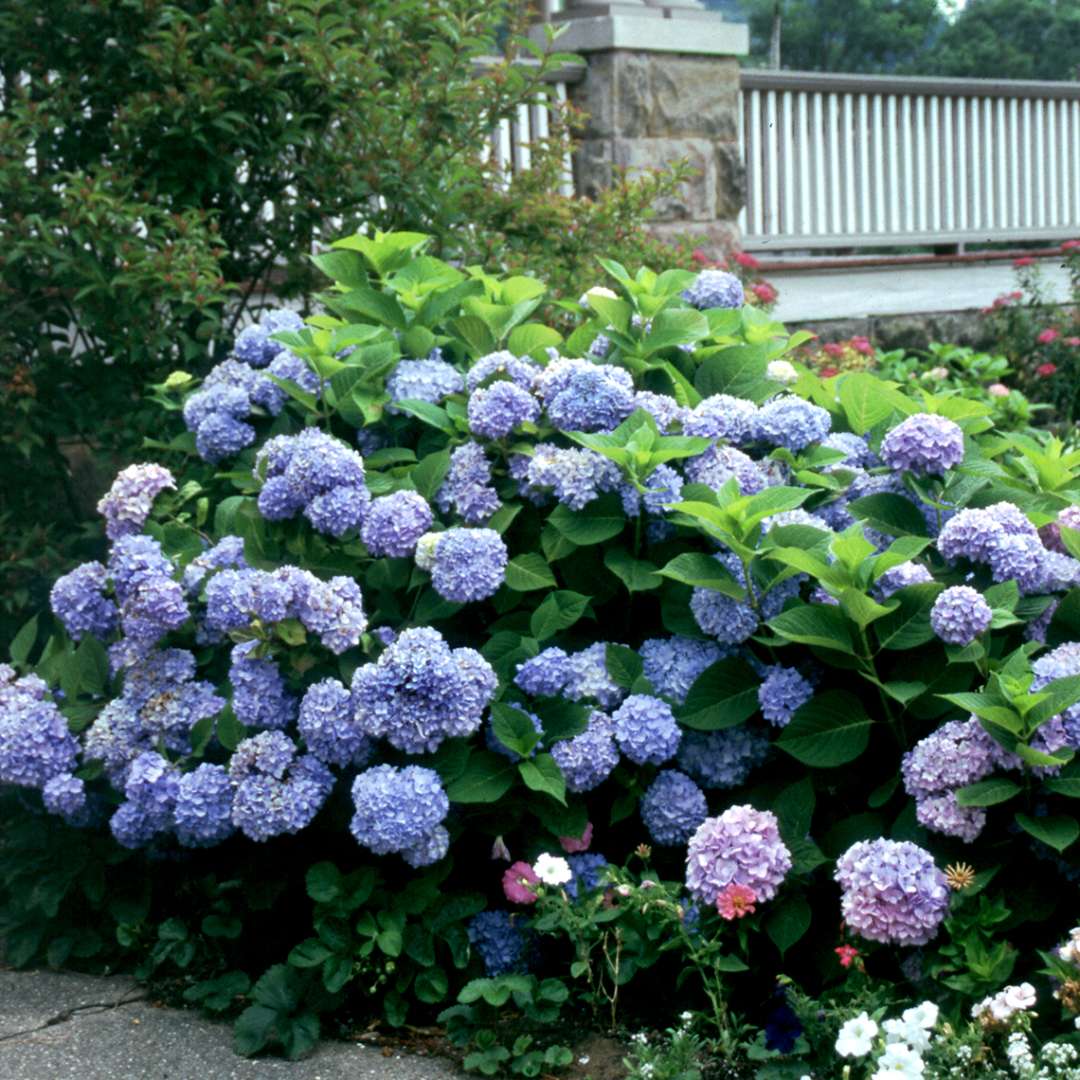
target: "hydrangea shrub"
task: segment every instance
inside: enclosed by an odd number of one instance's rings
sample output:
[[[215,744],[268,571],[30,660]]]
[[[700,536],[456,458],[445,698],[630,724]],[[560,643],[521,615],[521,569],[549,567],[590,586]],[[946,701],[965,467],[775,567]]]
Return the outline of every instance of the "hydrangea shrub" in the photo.
[[[565,308],[578,322],[568,337],[531,318],[545,297],[542,282],[457,268],[423,253],[425,237],[406,233],[342,239],[319,264],[334,278],[308,322],[278,312],[247,328],[200,388],[180,379],[155,390],[180,426],[167,464],[127,468],[102,502],[112,548],[55,583],[52,635],[21,633],[0,676],[0,778],[76,829],[113,837],[116,845],[205,866],[242,856],[267,869],[298,833],[353,874],[368,868],[398,883],[401,911],[351,944],[305,946],[293,966],[319,967],[330,991],[374,992],[340,956],[400,955],[412,881],[466,895],[470,929],[439,938],[457,967],[512,973],[539,963],[526,910],[546,888],[576,899],[603,894],[606,869],[650,842],[682,914],[717,935],[738,918],[741,956],[759,971],[821,979],[812,942],[840,926],[890,972],[910,951],[948,945],[950,911],[1006,880],[1016,933],[1033,935],[1040,920],[1076,921],[1057,884],[1078,879],[1072,799],[1080,792],[1080,576],[1076,456],[1046,436],[995,432],[986,406],[958,395],[914,392],[859,370],[825,378],[790,360],[801,341],[742,300],[738,281],[717,271],[634,274],[606,260],[607,281]],[[449,985],[403,966],[386,1010],[399,1023],[410,995],[438,1003]],[[308,884],[312,900],[331,907],[354,891]],[[970,880],[948,868],[972,863]]]

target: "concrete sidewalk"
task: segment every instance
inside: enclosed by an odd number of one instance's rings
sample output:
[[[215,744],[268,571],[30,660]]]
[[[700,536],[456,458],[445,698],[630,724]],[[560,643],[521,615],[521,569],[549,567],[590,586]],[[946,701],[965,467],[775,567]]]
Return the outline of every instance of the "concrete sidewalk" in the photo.
[[[199,1012],[156,1007],[147,1001],[143,989],[125,977],[96,977],[46,971],[0,971],[0,1079],[5,1080],[260,1080],[267,1077],[300,1080],[457,1080],[462,1075],[443,1060],[396,1053],[386,1057],[381,1050],[357,1044],[324,1041],[310,1058],[295,1063],[273,1058],[248,1060],[234,1055],[230,1025],[205,1019]]]

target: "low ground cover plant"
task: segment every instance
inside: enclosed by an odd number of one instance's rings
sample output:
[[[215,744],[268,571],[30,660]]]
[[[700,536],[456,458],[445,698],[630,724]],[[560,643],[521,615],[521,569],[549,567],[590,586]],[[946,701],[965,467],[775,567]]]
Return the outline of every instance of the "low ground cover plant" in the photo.
[[[152,390],[175,426],[152,446],[160,460],[125,468],[100,504],[110,551],[56,581],[48,614],[21,629],[0,672],[0,775],[11,826],[0,842],[8,960],[126,964],[209,1011],[237,1015],[237,1050],[306,1053],[322,1032],[440,1017],[471,1070],[534,1076],[571,1063],[574,1026],[671,1028],[671,1050],[631,1053],[638,1076],[721,1068],[738,1077],[903,1077],[971,1055],[987,1075],[1056,1075],[1080,1011],[1074,943],[1080,695],[1080,458],[1054,437],[996,426],[992,406],[953,387],[848,371],[825,377],[795,359],[807,334],[788,335],[724,270],[635,272],[601,259],[595,286],[564,306],[574,325],[564,333],[535,318],[546,296],[541,280],[454,266],[428,254],[423,234],[350,235],[314,260],[330,281],[307,320],[283,308],[244,328],[205,380],[177,370]]]

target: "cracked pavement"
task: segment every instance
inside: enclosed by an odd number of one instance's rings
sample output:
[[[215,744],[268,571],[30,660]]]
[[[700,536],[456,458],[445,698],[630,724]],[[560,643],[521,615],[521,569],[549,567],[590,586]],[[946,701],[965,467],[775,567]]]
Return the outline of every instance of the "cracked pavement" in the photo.
[[[264,1077],[305,1080],[453,1080],[461,1076],[450,1064],[438,1059],[395,1053],[387,1056],[379,1049],[352,1043],[323,1042],[312,1057],[296,1063],[273,1058],[243,1059],[232,1052],[230,1025],[208,1020],[195,1011],[161,1008],[148,1001],[142,988],[124,976],[98,977],[62,972],[0,970],[0,1079],[5,1080],[258,1080]]]

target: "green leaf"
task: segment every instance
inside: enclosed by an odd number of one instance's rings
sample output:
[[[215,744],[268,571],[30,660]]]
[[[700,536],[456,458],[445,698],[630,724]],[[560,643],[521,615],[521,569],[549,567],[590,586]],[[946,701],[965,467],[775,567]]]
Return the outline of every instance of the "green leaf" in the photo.
[[[531,719],[520,709],[504,702],[496,702],[491,706],[492,732],[497,740],[508,749],[522,757],[528,757],[540,740],[540,736],[537,732]]]
[[[811,911],[809,903],[800,894],[792,894],[781,899],[772,906],[765,924],[766,932],[777,947],[782,956],[806,934],[811,922]]]
[[[24,624],[12,639],[9,649],[9,654],[12,664],[21,667],[26,664],[36,640],[38,625],[38,617],[36,614]]]
[[[636,559],[624,548],[609,548],[604,554],[604,564],[624,585],[630,593],[659,588],[662,583],[654,563],[647,560]]]
[[[669,308],[661,311],[653,318],[651,331],[645,336],[641,346],[643,355],[649,356],[661,350],[684,344],[692,344],[709,336],[709,326],[707,318],[697,310]]]
[[[878,377],[865,372],[848,372],[839,379],[838,397],[850,427],[857,435],[862,435],[891,415],[896,407],[894,398],[886,384]]]
[[[400,305],[394,297],[367,287],[359,287],[350,290],[339,297],[335,297],[337,304],[342,308],[363,318],[368,319],[387,327],[404,332],[408,325],[406,316]]]
[[[406,399],[394,402],[397,409],[415,416],[419,419],[448,435],[455,435],[454,425],[445,409],[432,403],[424,401]]]
[[[588,597],[576,592],[565,590],[558,590],[549,594],[534,611],[530,620],[531,634],[539,641],[543,641],[577,622],[584,613],[589,601]]]
[[[956,792],[957,805],[968,807],[982,807],[996,805],[1012,798],[1021,792],[1021,786],[1004,777],[996,777],[959,788]]]
[[[333,951],[316,938],[310,938],[295,946],[289,953],[288,962],[291,966],[303,969],[317,967],[333,955]]]
[[[417,974],[413,987],[413,991],[417,999],[426,1004],[435,1004],[445,999],[448,991],[448,979],[444,970],[439,967],[432,967],[421,971]]]
[[[620,499],[613,494],[595,500],[582,510],[573,511],[562,505],[557,506],[549,516],[548,520],[566,539],[579,546],[593,545],[610,539],[622,532],[627,522]]]
[[[927,524],[922,514],[911,500],[901,495],[893,493],[881,493],[861,497],[850,502],[847,507],[856,518],[864,521],[877,530],[891,536],[900,536],[911,535],[922,537],[927,536]]]
[[[486,750],[474,750],[470,755],[465,768],[460,775],[446,786],[446,794],[451,802],[471,804],[497,802],[512,787],[516,773],[515,764],[504,757]]]
[[[557,801],[565,805],[566,786],[562,771],[552,756],[547,753],[539,753],[535,758],[524,760],[518,763],[518,770],[526,786],[531,790],[548,794]]]
[[[265,1006],[256,1004],[246,1008],[234,1024],[234,1049],[239,1056],[250,1057],[262,1050],[268,1043],[278,1017],[277,1011]]]
[[[789,641],[816,646],[855,655],[849,627],[843,612],[834,606],[804,604],[783,612],[766,624],[777,634]]]
[[[803,764],[813,767],[826,768],[847,764],[860,756],[867,747],[872,722],[865,712],[860,701],[847,691],[831,690],[817,695],[796,711],[790,723],[783,730],[776,744]]]
[[[506,583],[509,588],[518,592],[524,592],[556,587],[556,580],[545,558],[537,552],[528,552],[511,559],[506,568]]]
[[[320,903],[330,903],[340,895],[342,887],[342,874],[332,862],[324,861],[313,865],[308,869],[305,880],[307,894],[313,900]]]
[[[737,600],[746,600],[746,591],[734,578],[724,565],[714,558],[699,552],[678,555],[656,573],[691,586],[712,589]]]
[[[1051,815],[1043,817],[1033,817],[1023,813],[1016,813],[1015,818],[1018,825],[1030,835],[1060,853],[1069,847],[1080,835],[1080,824],[1072,817],[1064,815]]]
[[[409,475],[412,482],[418,493],[428,501],[432,501],[444,481],[450,466],[450,453],[448,449],[425,455],[411,471]]]
[[[609,675],[618,686],[628,691],[643,674],[643,662],[639,653],[635,650],[622,645],[608,643],[606,647],[605,660],[605,666]]]
[[[562,335],[554,329],[539,323],[526,323],[516,327],[510,334],[506,344],[509,350],[519,356],[531,353],[537,350],[557,346],[562,342]]]
[[[714,353],[711,349],[700,350],[705,354],[694,380],[695,389],[704,397],[720,394],[749,399],[759,403],[776,389],[776,384],[767,378],[768,350],[765,345],[735,345],[723,347]]]
[[[926,583],[907,587],[897,592],[892,598],[900,602],[898,608],[876,622],[874,630],[881,648],[892,650],[906,650],[919,647],[936,638],[930,624],[930,612],[934,602],[944,586],[939,583]]]
[[[743,722],[757,711],[759,678],[750,666],[740,659],[730,658],[718,661],[705,670],[694,682],[677,714],[679,722],[684,726],[695,730],[712,731],[728,728]]]

